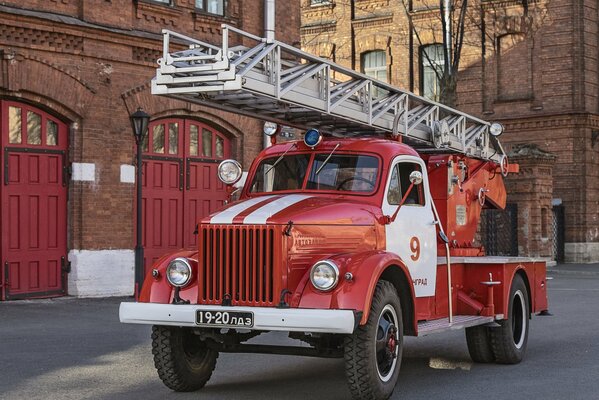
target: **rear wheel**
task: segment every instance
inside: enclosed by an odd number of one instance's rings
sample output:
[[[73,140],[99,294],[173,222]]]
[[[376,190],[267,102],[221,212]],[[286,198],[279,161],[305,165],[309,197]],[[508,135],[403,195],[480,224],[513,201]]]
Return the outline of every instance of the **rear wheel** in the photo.
[[[481,363],[490,363],[495,361],[495,357],[491,345],[489,328],[484,326],[476,326],[474,327],[466,328],[466,337],[468,349],[471,357],[474,362]]]
[[[344,349],[345,369],[350,391],[354,399],[386,399],[391,395],[398,380],[403,346],[403,329],[401,307],[395,287],[388,281],[379,281],[375,290],[368,320],[366,324],[357,328],[353,335],[346,337]]]
[[[209,379],[215,367],[218,352],[207,347],[205,343],[188,328],[160,326],[152,326],[152,352],[154,356],[154,363],[160,378],[166,386],[175,391],[184,392],[194,391],[203,387]]]
[[[499,322],[500,327],[494,328],[490,330],[491,345],[495,358],[496,362],[503,364],[514,364],[518,363],[522,360],[526,350],[528,337],[530,308],[528,297],[528,291],[523,279],[520,275],[516,275],[513,280],[510,291],[508,315],[508,319]]]

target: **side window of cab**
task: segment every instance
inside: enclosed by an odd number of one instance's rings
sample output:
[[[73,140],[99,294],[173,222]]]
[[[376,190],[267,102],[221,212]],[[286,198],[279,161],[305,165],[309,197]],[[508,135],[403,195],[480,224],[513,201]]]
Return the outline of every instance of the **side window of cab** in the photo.
[[[410,183],[409,177],[411,172],[416,171],[422,172],[421,166],[419,164],[411,162],[398,162],[393,168],[391,179],[387,196],[387,200],[390,205],[400,205],[401,200],[408,190]],[[423,185],[419,185],[413,187],[403,205],[424,206],[425,202],[423,190]]]

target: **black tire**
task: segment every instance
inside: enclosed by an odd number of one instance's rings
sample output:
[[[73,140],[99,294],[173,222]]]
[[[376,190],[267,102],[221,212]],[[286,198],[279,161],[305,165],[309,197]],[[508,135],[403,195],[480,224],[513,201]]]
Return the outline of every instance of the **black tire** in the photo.
[[[516,274],[512,282],[509,297],[508,319],[499,322],[500,327],[490,329],[491,346],[497,363],[504,364],[514,364],[518,363],[523,359],[527,345],[529,326],[530,307],[527,288],[521,276]]]
[[[182,392],[188,392],[201,389],[209,379],[215,367],[218,356],[218,352],[208,348],[205,343],[188,328],[160,326],[152,326],[152,352],[154,356],[154,363],[160,378],[166,386],[175,391]]]
[[[379,281],[375,290],[368,320],[366,324],[358,327],[354,333],[346,337],[344,347],[345,371],[350,391],[354,399],[382,400],[390,397],[398,380],[403,348],[403,329],[401,305],[396,289],[389,281]]]
[[[466,328],[466,337],[469,353],[473,361],[477,363],[491,363],[495,361],[495,357],[492,348],[491,344],[489,328],[484,326],[476,326],[474,327]]]

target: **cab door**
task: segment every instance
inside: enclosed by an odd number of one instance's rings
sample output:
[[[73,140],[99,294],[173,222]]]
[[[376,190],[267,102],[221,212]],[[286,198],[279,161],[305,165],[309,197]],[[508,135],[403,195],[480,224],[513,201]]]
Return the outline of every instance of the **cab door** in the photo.
[[[399,211],[395,220],[386,226],[386,235],[387,251],[395,253],[404,261],[410,272],[414,286],[415,297],[426,297],[435,295],[437,256],[436,228],[425,163],[420,158],[412,156],[399,156],[393,161],[386,187],[382,208],[384,215],[393,215],[410,185],[409,176],[412,171],[420,171],[423,176],[423,184],[413,187],[404,204]]]

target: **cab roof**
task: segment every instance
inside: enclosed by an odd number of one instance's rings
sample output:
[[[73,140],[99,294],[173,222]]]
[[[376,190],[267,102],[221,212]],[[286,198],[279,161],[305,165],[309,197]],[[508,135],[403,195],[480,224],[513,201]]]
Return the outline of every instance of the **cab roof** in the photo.
[[[279,155],[289,149],[295,143],[297,147],[291,150],[293,152],[330,152],[339,144],[336,152],[350,152],[361,153],[366,152],[378,154],[384,159],[388,160],[398,155],[410,155],[419,157],[419,154],[410,146],[391,139],[387,139],[375,137],[348,138],[324,137],[321,143],[313,149],[309,147],[301,140],[276,144],[267,148],[263,151],[262,156],[266,157],[274,155]]]

